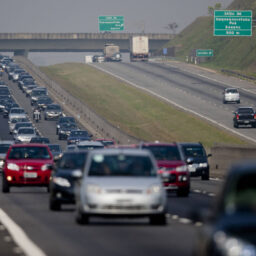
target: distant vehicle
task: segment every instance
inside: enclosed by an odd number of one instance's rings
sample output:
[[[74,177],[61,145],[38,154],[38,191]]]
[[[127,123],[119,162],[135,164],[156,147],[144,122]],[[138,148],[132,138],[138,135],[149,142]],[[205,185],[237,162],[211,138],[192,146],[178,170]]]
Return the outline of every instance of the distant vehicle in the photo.
[[[21,76],[22,73],[25,73],[25,71],[26,70],[22,69],[18,68],[20,69],[15,69],[11,78],[14,82],[18,81],[20,76]]]
[[[50,210],[61,210],[61,204],[75,204],[75,197],[74,193],[76,177],[72,176],[79,170],[83,170],[86,161],[87,155],[87,151],[81,151],[79,152],[64,152],[63,156],[60,159],[57,163],[52,174],[50,184],[50,195],[49,206]]]
[[[24,127],[32,127],[33,129],[33,124],[30,122],[19,122],[15,124],[13,131],[13,135],[16,135],[19,128]]]
[[[9,120],[13,118],[26,118],[27,116],[27,115],[24,109],[22,108],[11,108],[9,112]]]
[[[224,104],[228,103],[237,102],[235,103],[240,103],[240,95],[237,89],[235,88],[226,88],[223,93],[223,102]]]
[[[24,90],[24,91],[26,95],[26,97],[29,97],[31,94],[33,89],[38,88],[38,85],[34,84],[33,84],[26,86]]]
[[[120,49],[118,45],[112,44],[105,44],[104,47],[103,51],[105,60],[106,62],[111,61],[116,61],[118,62],[122,60],[121,58],[122,58],[120,51]]]
[[[100,139],[96,139],[95,141],[99,141],[106,147],[110,146],[115,145],[115,141],[110,139],[104,139],[98,138]]]
[[[45,110],[46,109],[48,105],[53,104],[53,103],[52,99],[48,96],[44,96],[40,97],[36,103],[36,107],[42,110]]]
[[[159,170],[158,171],[161,176],[166,190],[169,191],[176,191],[178,196],[188,196],[190,191],[190,173],[187,164],[193,164],[193,160],[189,157],[186,162],[177,144],[175,143],[142,143],[139,148],[150,150],[156,159]]]
[[[39,144],[37,143],[44,144],[49,144],[50,142],[49,138],[45,137],[41,137],[37,136],[36,137],[32,137],[30,141],[30,143],[36,143]]]
[[[71,131],[71,132],[67,139],[67,144],[75,144],[79,142],[80,141],[87,140],[91,140],[91,137],[87,131],[83,130],[73,130],[75,131]]]
[[[65,123],[61,123],[59,126],[58,132],[58,136],[59,140],[66,139],[67,139],[71,132],[71,131],[76,130],[78,129],[77,125],[75,123],[67,122]]]
[[[186,161],[187,161],[188,157],[193,159],[193,164],[188,165],[188,168],[190,172],[190,176],[196,176],[194,177],[201,176],[202,181],[203,180],[209,180],[210,167],[208,161],[208,157],[212,156],[209,154],[207,155],[205,150],[202,144],[200,143],[178,143],[181,149]]]
[[[15,142],[18,143],[28,143],[30,142],[32,138],[37,136],[36,130],[34,128],[30,127],[22,127],[18,129],[17,134],[14,135]]]
[[[47,89],[43,87],[40,87],[33,89],[31,93],[31,105],[37,104],[36,103],[40,97],[45,96],[49,95],[48,94]]]
[[[45,120],[54,119],[56,120],[57,119],[63,115],[63,113],[60,105],[56,104],[49,104],[51,105],[47,105],[47,107],[45,109],[44,118]]]
[[[195,211],[193,220],[197,222],[204,222],[198,236],[196,251],[193,255],[203,256],[206,255],[230,256],[239,255],[256,255],[256,172],[256,162],[245,162],[233,166],[229,172],[222,189],[221,190],[222,192],[213,208],[206,215]]]
[[[10,118],[8,122],[9,124],[9,130],[11,135],[12,133],[14,128],[16,124],[16,123],[21,122],[30,122],[30,121],[27,117],[23,118],[25,117],[18,117],[20,118],[13,117],[15,118]]]
[[[93,62],[97,62],[100,63],[105,61],[105,59],[104,55],[94,55],[93,58]]]
[[[149,46],[148,37],[146,36],[132,36],[130,39],[130,60],[133,61],[148,61],[149,51]]]
[[[48,144],[48,146],[53,156],[54,160],[57,160],[61,158],[62,154],[62,150],[59,144]]]
[[[104,148],[104,145],[99,141],[81,141],[77,143],[76,146],[78,150],[88,150],[99,149]]]
[[[10,146],[14,144],[14,141],[10,140],[2,140],[4,141],[0,141],[0,170],[2,170],[4,163],[5,158],[8,150]]]
[[[5,97],[11,97],[11,95],[9,89],[6,85],[0,85],[0,96]]]
[[[61,124],[66,123],[72,123],[76,124],[75,118],[71,116],[63,116],[59,118],[56,125],[56,133],[58,136],[59,129]]]
[[[252,127],[256,128],[256,114],[253,108],[249,107],[240,107],[234,112],[232,113],[234,114],[233,121],[233,125],[235,128],[239,128],[240,125],[249,125]]]
[[[166,194],[162,184],[161,178],[157,174],[157,169],[156,164],[152,155],[149,151],[137,149],[102,149],[89,151],[83,174],[80,170],[73,174],[77,176],[81,180],[77,182],[76,197],[76,221],[80,224],[88,224],[90,216],[108,216],[149,217],[151,224],[166,225],[166,217],[167,205]]]
[[[6,193],[10,192],[10,187],[15,186],[43,186],[48,188],[52,167],[53,169],[53,158],[47,145],[39,144],[17,144],[11,146],[8,151],[6,156],[6,160],[4,165],[2,179],[2,192]]]

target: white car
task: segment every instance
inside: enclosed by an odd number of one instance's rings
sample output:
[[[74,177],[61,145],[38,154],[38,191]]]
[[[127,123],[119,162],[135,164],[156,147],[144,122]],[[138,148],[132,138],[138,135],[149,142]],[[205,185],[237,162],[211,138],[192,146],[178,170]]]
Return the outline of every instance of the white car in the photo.
[[[9,114],[9,120],[10,120],[14,118],[26,118],[27,116],[27,115],[24,109],[22,108],[11,108]]]
[[[240,102],[240,95],[237,89],[238,88],[226,88],[223,93],[223,102],[224,104],[228,103],[235,102],[239,104]]]
[[[14,137],[15,141],[21,143],[19,142],[24,143],[28,143],[30,142],[32,138],[37,136],[36,130],[34,128],[28,127],[22,127],[18,129],[17,133]]]

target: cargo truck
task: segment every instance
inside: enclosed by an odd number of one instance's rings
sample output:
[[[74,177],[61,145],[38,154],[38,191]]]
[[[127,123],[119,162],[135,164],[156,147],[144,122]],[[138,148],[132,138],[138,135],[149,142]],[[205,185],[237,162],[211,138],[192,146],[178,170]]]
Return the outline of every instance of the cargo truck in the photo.
[[[149,51],[149,46],[148,37],[146,36],[134,36],[130,38],[130,60],[133,61],[148,61]]]
[[[119,46],[114,44],[105,44],[104,49],[104,55],[105,61],[121,61],[121,55]]]

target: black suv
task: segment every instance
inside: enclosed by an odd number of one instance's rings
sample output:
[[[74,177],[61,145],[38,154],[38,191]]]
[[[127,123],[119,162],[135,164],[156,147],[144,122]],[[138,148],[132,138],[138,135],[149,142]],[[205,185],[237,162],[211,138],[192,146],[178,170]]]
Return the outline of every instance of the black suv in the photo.
[[[256,128],[256,114],[253,108],[249,107],[239,107],[234,113],[233,111],[234,115],[233,120],[233,125],[235,128],[239,128],[240,125],[252,125],[250,126]]]
[[[193,164],[189,164],[188,166],[189,172],[190,170],[190,175],[195,177],[200,175],[202,180],[209,180],[209,172],[210,166],[209,168],[208,157],[212,156],[209,154],[207,155],[205,150],[202,144],[200,143],[178,143],[181,149],[183,155],[186,160],[190,158],[193,158]]]

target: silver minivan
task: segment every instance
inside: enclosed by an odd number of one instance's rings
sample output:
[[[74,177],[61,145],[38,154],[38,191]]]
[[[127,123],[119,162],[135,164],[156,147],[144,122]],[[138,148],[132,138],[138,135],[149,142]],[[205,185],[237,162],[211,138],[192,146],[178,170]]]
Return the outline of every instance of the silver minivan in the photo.
[[[97,216],[104,217],[108,216],[115,217],[149,217],[151,224],[166,225],[166,208],[167,202],[166,197],[166,193],[163,187],[161,179],[157,173],[157,167],[153,156],[148,150],[134,149],[98,149],[89,152],[83,174],[78,171],[74,173],[78,179],[75,191],[76,197],[76,221],[80,224],[88,224],[90,216]],[[78,178],[82,175],[81,179]]]
[[[226,88],[223,93],[223,102],[224,104],[234,102],[239,104],[240,102],[240,95],[237,89],[238,88]]]

